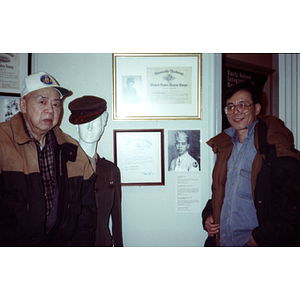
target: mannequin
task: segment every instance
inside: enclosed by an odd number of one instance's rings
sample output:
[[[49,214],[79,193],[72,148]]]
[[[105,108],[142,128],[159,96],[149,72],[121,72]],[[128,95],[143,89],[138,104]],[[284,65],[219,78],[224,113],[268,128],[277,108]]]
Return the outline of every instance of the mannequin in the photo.
[[[104,131],[104,127],[106,126],[108,118],[108,114],[105,110],[100,116],[93,120],[87,123],[82,124],[78,124],[76,125],[77,131],[79,135],[79,143],[85,152],[89,157],[91,159],[95,158],[96,155],[97,157],[97,146],[98,142]],[[92,165],[95,172],[95,168],[94,161],[92,161]]]
[[[123,246],[122,233],[121,208],[121,194],[120,171],[115,164],[100,157],[97,152],[97,146],[108,120],[108,113],[106,110],[106,100],[93,96],[84,96],[70,102],[69,107],[71,114],[69,121],[76,126],[79,136],[79,143],[89,158],[92,166],[97,175],[97,179],[95,185],[95,195],[97,210],[97,225],[95,242],[95,246]],[[109,228],[109,220],[111,216],[112,222],[112,235]]]

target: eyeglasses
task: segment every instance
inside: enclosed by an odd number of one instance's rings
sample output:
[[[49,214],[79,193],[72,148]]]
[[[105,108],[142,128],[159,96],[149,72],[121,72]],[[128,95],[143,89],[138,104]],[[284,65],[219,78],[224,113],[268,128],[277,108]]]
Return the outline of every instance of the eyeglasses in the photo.
[[[235,107],[237,108],[238,112],[244,114],[248,112],[249,111],[249,107],[252,105],[254,105],[254,103],[253,103],[249,105],[248,105],[244,103],[240,103],[236,105],[231,104],[224,109],[226,115],[232,115],[234,113],[235,109]]]

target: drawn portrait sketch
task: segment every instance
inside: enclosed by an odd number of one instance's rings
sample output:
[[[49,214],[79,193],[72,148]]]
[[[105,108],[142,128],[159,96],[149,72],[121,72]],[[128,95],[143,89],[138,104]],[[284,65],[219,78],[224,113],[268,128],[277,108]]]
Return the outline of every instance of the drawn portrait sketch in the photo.
[[[4,121],[9,121],[11,117],[18,113],[20,111],[19,106],[19,97],[17,97],[5,96],[4,103]]]

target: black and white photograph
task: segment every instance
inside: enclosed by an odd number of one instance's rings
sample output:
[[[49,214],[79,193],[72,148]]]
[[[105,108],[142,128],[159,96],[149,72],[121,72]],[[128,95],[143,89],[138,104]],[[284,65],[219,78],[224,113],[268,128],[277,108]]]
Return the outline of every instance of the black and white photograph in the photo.
[[[200,161],[200,130],[184,130],[181,129],[177,130],[170,130],[168,133],[168,171],[188,172],[199,171],[201,170]]]
[[[123,83],[122,100],[124,104],[141,104],[142,102],[141,91],[142,81],[142,77],[140,76],[123,76],[122,81]]]

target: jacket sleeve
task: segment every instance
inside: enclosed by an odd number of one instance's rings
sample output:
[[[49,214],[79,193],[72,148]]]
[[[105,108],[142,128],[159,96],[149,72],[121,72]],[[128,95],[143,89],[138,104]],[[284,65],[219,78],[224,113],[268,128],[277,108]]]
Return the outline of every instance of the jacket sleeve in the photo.
[[[258,212],[263,211],[258,215],[260,227],[255,228],[252,233],[254,239],[259,246],[300,246],[300,161],[291,157],[279,157],[273,161],[269,177],[271,193],[255,205],[264,205],[264,210],[258,207]]]
[[[206,205],[202,212],[202,222],[203,228],[205,231],[205,224],[204,224],[207,218],[211,215],[213,215],[212,200],[210,200],[212,199],[208,200]]]
[[[206,205],[202,212],[202,222],[203,228],[205,231],[205,224],[204,224],[206,219],[211,215],[213,215],[212,200],[210,200],[212,199],[208,200]],[[216,245],[216,235],[212,236],[208,236],[204,244],[205,247],[215,247]]]
[[[121,200],[121,184],[120,175],[120,171],[117,167],[116,171],[115,181],[115,185],[114,202],[111,215],[112,215],[112,228],[113,242],[115,247],[123,247],[122,228],[122,221]]]
[[[76,229],[71,241],[71,246],[92,246],[94,245],[97,216],[95,200],[94,187],[96,178],[96,174],[94,172],[91,177],[83,181],[83,185],[81,191],[81,206],[82,208],[80,216],[78,218]]]

